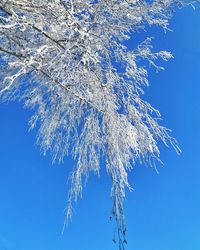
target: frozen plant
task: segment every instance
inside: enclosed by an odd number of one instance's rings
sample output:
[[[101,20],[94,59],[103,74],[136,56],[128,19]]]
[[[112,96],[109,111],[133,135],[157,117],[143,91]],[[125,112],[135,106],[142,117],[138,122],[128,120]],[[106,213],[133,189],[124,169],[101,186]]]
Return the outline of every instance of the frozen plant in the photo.
[[[125,44],[132,34],[150,26],[159,26],[165,30],[168,30],[168,21],[175,9],[192,3],[173,0],[33,0],[0,0],[0,96],[2,101],[19,100],[23,102],[26,107],[32,109],[34,113],[30,120],[30,128],[38,127],[38,134],[37,141],[44,153],[51,151],[53,161],[61,162],[65,156],[70,155],[76,162],[71,178],[71,187],[69,191],[66,221],[72,216],[72,205],[82,193],[83,181],[87,181],[91,170],[99,176],[100,170],[100,161],[105,160],[107,172],[112,179],[111,197],[113,202],[112,215],[116,222],[120,250],[124,250],[126,229],[124,222],[123,203],[125,196],[125,190],[131,188],[128,181],[128,173],[137,162],[146,163],[154,167],[154,161],[159,159],[158,139],[162,141],[166,146],[170,144],[179,152],[176,142],[169,134],[169,130],[159,124],[160,113],[148,103],[142,99],[143,87],[148,85],[148,78],[147,63],[157,70],[163,69],[156,62],[157,58],[166,61],[173,57],[168,51],[153,52],[151,38],[147,38],[131,51]]]

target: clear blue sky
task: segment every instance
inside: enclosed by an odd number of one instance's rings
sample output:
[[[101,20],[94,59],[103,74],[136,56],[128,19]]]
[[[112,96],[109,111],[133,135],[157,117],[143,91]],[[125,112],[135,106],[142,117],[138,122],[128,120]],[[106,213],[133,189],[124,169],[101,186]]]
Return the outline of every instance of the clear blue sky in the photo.
[[[150,31],[151,35],[157,36],[155,40],[155,48],[167,49],[173,52],[175,59],[166,64],[166,70],[157,74],[151,74],[151,85],[146,91],[145,98],[161,111],[164,119],[163,124],[173,129],[174,135],[178,140],[183,153],[178,157],[173,151],[161,146],[161,158],[166,165],[159,168],[159,175],[144,166],[136,165],[130,176],[130,181],[135,190],[127,196],[125,205],[126,219],[128,230],[127,238],[128,242],[127,250],[200,250],[200,97],[200,21],[199,8],[195,11],[189,8],[177,13],[171,22],[172,32],[165,33],[156,29]],[[73,221],[66,230],[62,237],[61,233],[64,215],[64,208],[66,204],[67,178],[72,162],[66,160],[64,164],[59,166],[51,164],[50,156],[43,157],[35,145],[35,132],[28,133],[28,127],[27,122],[31,112],[23,109],[21,104],[15,103],[9,104],[0,104],[0,250],[112,250],[117,248],[112,242],[113,224],[109,222],[109,217],[111,206],[109,195],[111,182],[105,173],[105,166],[102,165],[101,178],[91,177],[82,199],[76,207]],[[137,34],[135,39],[142,39],[142,35]]]

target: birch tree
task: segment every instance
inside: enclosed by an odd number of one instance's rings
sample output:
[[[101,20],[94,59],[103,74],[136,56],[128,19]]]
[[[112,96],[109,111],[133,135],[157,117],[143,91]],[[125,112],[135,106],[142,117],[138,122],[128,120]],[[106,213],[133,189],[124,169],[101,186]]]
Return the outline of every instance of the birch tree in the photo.
[[[107,172],[112,180],[111,196],[113,203],[111,216],[116,222],[119,245],[119,249],[123,250],[126,243],[126,227],[124,221],[123,205],[126,190],[131,189],[128,179],[128,174],[136,163],[144,163],[154,167],[154,162],[159,160],[159,149],[157,144],[160,139],[166,146],[171,145],[179,152],[175,139],[171,137],[170,130],[160,125],[159,121],[161,117],[160,113],[142,98],[144,87],[148,85],[148,65],[152,66],[157,71],[163,69],[158,63],[162,60],[167,61],[172,58],[172,53],[165,51],[154,51],[152,44],[152,38],[147,38],[131,50],[126,45],[126,41],[133,35],[137,35],[142,29],[154,26],[159,26],[166,31],[169,29],[168,22],[176,9],[193,3],[171,0],[38,0],[0,0],[0,97],[2,101],[19,100],[28,108],[33,109],[33,114],[30,120],[30,128],[38,128],[37,142],[45,154],[49,150],[52,154],[52,161],[61,162],[67,156],[71,156],[76,162],[71,175],[71,187],[68,192],[66,216],[65,224],[71,218],[73,204],[82,193],[83,182],[87,181],[90,173],[100,174],[100,161],[105,160]]]

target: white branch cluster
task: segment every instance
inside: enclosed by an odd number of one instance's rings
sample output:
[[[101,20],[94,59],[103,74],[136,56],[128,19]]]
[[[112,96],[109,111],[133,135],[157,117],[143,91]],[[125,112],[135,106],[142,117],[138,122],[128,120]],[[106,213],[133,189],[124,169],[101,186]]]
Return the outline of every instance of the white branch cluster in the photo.
[[[44,152],[51,151],[54,160],[62,161],[65,156],[70,155],[75,159],[76,165],[71,177],[71,188],[69,192],[69,202],[67,212],[67,218],[72,216],[72,203],[82,193],[83,179],[87,179],[91,170],[98,175],[100,170],[100,161],[105,159],[108,174],[112,177],[113,184],[111,195],[113,199],[113,208],[112,213],[117,223],[120,249],[124,249],[125,237],[125,231],[123,209],[123,201],[125,197],[125,187],[130,188],[127,174],[137,161],[153,164],[154,159],[159,159],[159,150],[157,144],[159,138],[166,145],[171,144],[178,150],[175,140],[169,136],[168,129],[159,125],[160,113],[142,99],[143,87],[148,85],[148,74],[145,60],[157,70],[163,69],[156,64],[157,59],[169,60],[172,56],[168,51],[152,52],[151,38],[148,38],[132,50],[128,49],[125,45],[125,41],[129,39],[131,34],[148,26],[156,25],[168,30],[168,20],[173,13],[173,9],[180,6],[180,2],[173,0],[155,0],[151,1],[139,0],[0,0],[0,59],[1,63],[0,82],[0,94],[2,100],[20,99],[28,108],[35,110],[30,122],[31,129],[37,125],[39,129],[37,141]]]

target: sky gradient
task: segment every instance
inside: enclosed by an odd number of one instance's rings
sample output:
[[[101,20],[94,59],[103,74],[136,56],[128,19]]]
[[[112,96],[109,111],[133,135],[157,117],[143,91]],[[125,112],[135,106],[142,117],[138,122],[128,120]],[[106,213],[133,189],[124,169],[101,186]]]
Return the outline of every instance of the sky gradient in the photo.
[[[127,198],[125,204],[126,223],[128,228],[127,237],[128,244],[126,250],[200,250],[200,156],[200,131],[199,127],[200,121],[200,18],[198,7],[195,12],[192,8],[187,8],[178,12],[171,21],[172,32],[165,33],[160,29],[154,29],[142,34],[135,34],[129,43],[130,47],[134,45],[135,40],[140,41],[148,34],[155,37],[154,44],[156,50],[163,49],[170,50],[176,58],[164,64],[167,69],[157,74],[153,70],[150,74],[150,87],[146,88],[144,98],[160,111],[163,116],[163,125],[173,129],[173,136],[177,139],[182,150],[182,154],[178,157],[173,150],[160,145],[161,157],[165,167],[158,165],[159,175],[151,169],[137,164],[129,176],[130,182],[134,189],[132,193],[127,193]],[[109,197],[111,183],[105,172],[105,165],[101,168],[101,179],[91,175],[89,182],[83,193],[83,197],[76,206],[72,222],[66,229],[64,235],[61,234],[63,224],[67,190],[67,177],[74,162],[67,159],[63,165],[52,165],[50,156],[43,157],[35,143],[36,131],[28,132],[28,122],[31,112],[23,109],[21,103],[12,103],[8,104],[0,104],[0,222],[0,250],[110,250],[119,249],[112,242],[114,226],[109,220],[112,202]]]

